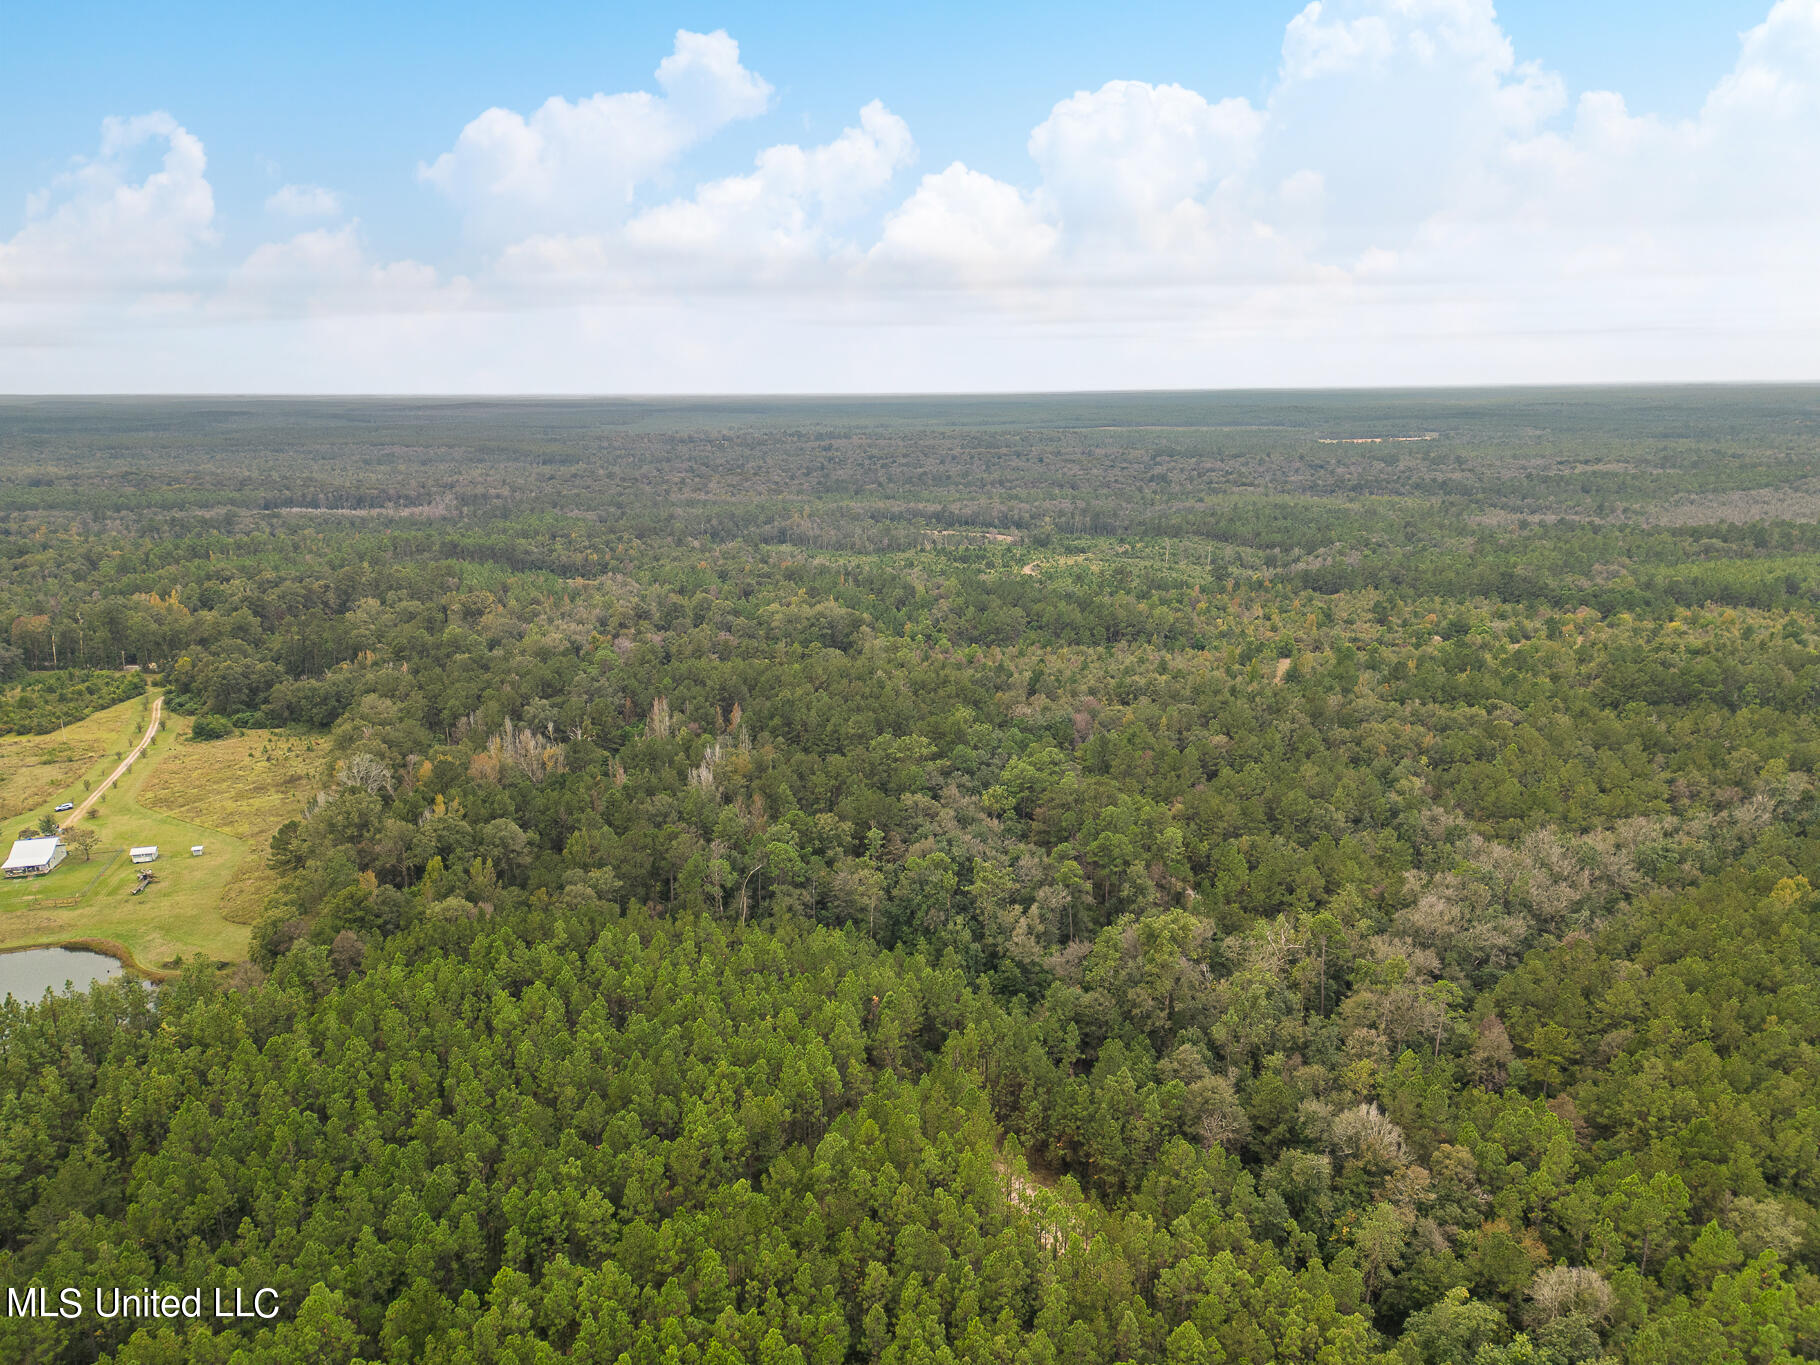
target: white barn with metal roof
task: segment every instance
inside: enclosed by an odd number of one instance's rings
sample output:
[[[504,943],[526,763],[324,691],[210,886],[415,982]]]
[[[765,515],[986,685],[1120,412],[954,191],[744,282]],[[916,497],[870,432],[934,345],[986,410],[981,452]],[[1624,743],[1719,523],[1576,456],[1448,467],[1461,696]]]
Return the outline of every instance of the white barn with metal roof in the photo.
[[[22,838],[16,841],[4,864],[4,874],[8,877],[19,877],[42,874],[54,869],[67,855],[67,850],[59,837],[54,835],[37,838]]]

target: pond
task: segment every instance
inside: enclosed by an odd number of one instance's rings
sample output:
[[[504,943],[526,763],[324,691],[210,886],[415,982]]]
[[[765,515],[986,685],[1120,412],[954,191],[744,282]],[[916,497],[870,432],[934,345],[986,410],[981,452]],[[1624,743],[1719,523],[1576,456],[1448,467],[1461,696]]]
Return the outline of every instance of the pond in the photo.
[[[80,992],[94,982],[115,979],[123,970],[122,964],[113,957],[90,951],[52,947],[0,954],[0,997],[11,995],[26,1003],[37,1003],[46,989],[61,992],[67,982]]]

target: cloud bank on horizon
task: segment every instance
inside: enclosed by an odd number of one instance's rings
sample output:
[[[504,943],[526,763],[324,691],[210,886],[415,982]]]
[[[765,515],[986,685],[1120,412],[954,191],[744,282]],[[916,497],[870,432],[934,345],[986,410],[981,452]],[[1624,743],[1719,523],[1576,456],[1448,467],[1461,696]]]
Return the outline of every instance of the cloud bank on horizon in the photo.
[[[1029,178],[1012,184],[962,164],[921,168],[911,127],[876,100],[825,145],[768,147],[748,171],[677,189],[684,154],[779,101],[727,33],[679,32],[647,90],[551,98],[532,111],[481,111],[414,175],[458,220],[481,265],[455,274],[426,261],[378,259],[333,186],[285,185],[266,202],[272,238],[237,259],[223,259],[203,137],[163,111],[107,119],[96,148],[28,200],[24,224],[0,243],[0,387],[8,391],[641,392],[878,391],[1820,378],[1820,0],[1777,0],[1691,119],[1633,115],[1618,91],[1571,93],[1543,63],[1515,53],[1488,0],[1316,0],[1287,25],[1279,66],[1262,103],[1126,78],[1061,98],[1028,136]]]

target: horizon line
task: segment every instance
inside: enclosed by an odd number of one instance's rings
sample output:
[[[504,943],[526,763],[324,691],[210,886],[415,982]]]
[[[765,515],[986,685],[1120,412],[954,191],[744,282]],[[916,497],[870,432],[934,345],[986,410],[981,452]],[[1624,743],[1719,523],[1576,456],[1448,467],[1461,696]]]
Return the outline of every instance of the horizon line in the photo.
[[[0,391],[0,401],[163,400],[307,401],[314,400],[541,402],[545,401],[658,402],[798,401],[803,400],[946,400],[1332,394],[1350,395],[1491,392],[1670,390],[1675,389],[1820,389],[1820,378],[1807,379],[1735,380],[1513,381],[1378,385],[1303,385],[1176,388],[916,390],[786,390],[650,392],[573,391],[464,392],[433,390],[409,391],[72,391],[50,392]]]

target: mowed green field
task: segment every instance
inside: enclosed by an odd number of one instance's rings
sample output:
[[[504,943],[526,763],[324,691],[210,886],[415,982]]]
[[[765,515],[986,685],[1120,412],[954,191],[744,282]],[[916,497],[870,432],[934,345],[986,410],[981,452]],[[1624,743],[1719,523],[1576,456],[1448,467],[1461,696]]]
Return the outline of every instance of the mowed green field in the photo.
[[[218,962],[244,959],[252,923],[273,880],[263,855],[272,829],[296,812],[310,789],[308,741],[256,732],[206,744],[189,741],[189,720],[168,714],[152,745],[81,823],[100,837],[93,858],[86,862],[75,852],[49,876],[0,883],[0,949],[85,941],[108,949],[148,974],[170,971],[197,954]],[[59,800],[82,800],[82,776],[97,784],[134,741],[138,701],[91,718],[84,725],[111,718],[118,741],[93,768],[29,807],[34,813]],[[126,848],[157,845],[161,856],[146,868],[157,878],[143,893],[130,894],[141,868],[129,861]],[[51,736],[0,742],[0,765],[9,772]],[[14,818],[3,826],[8,848],[24,822]],[[203,845],[203,855],[191,857],[191,846]]]

